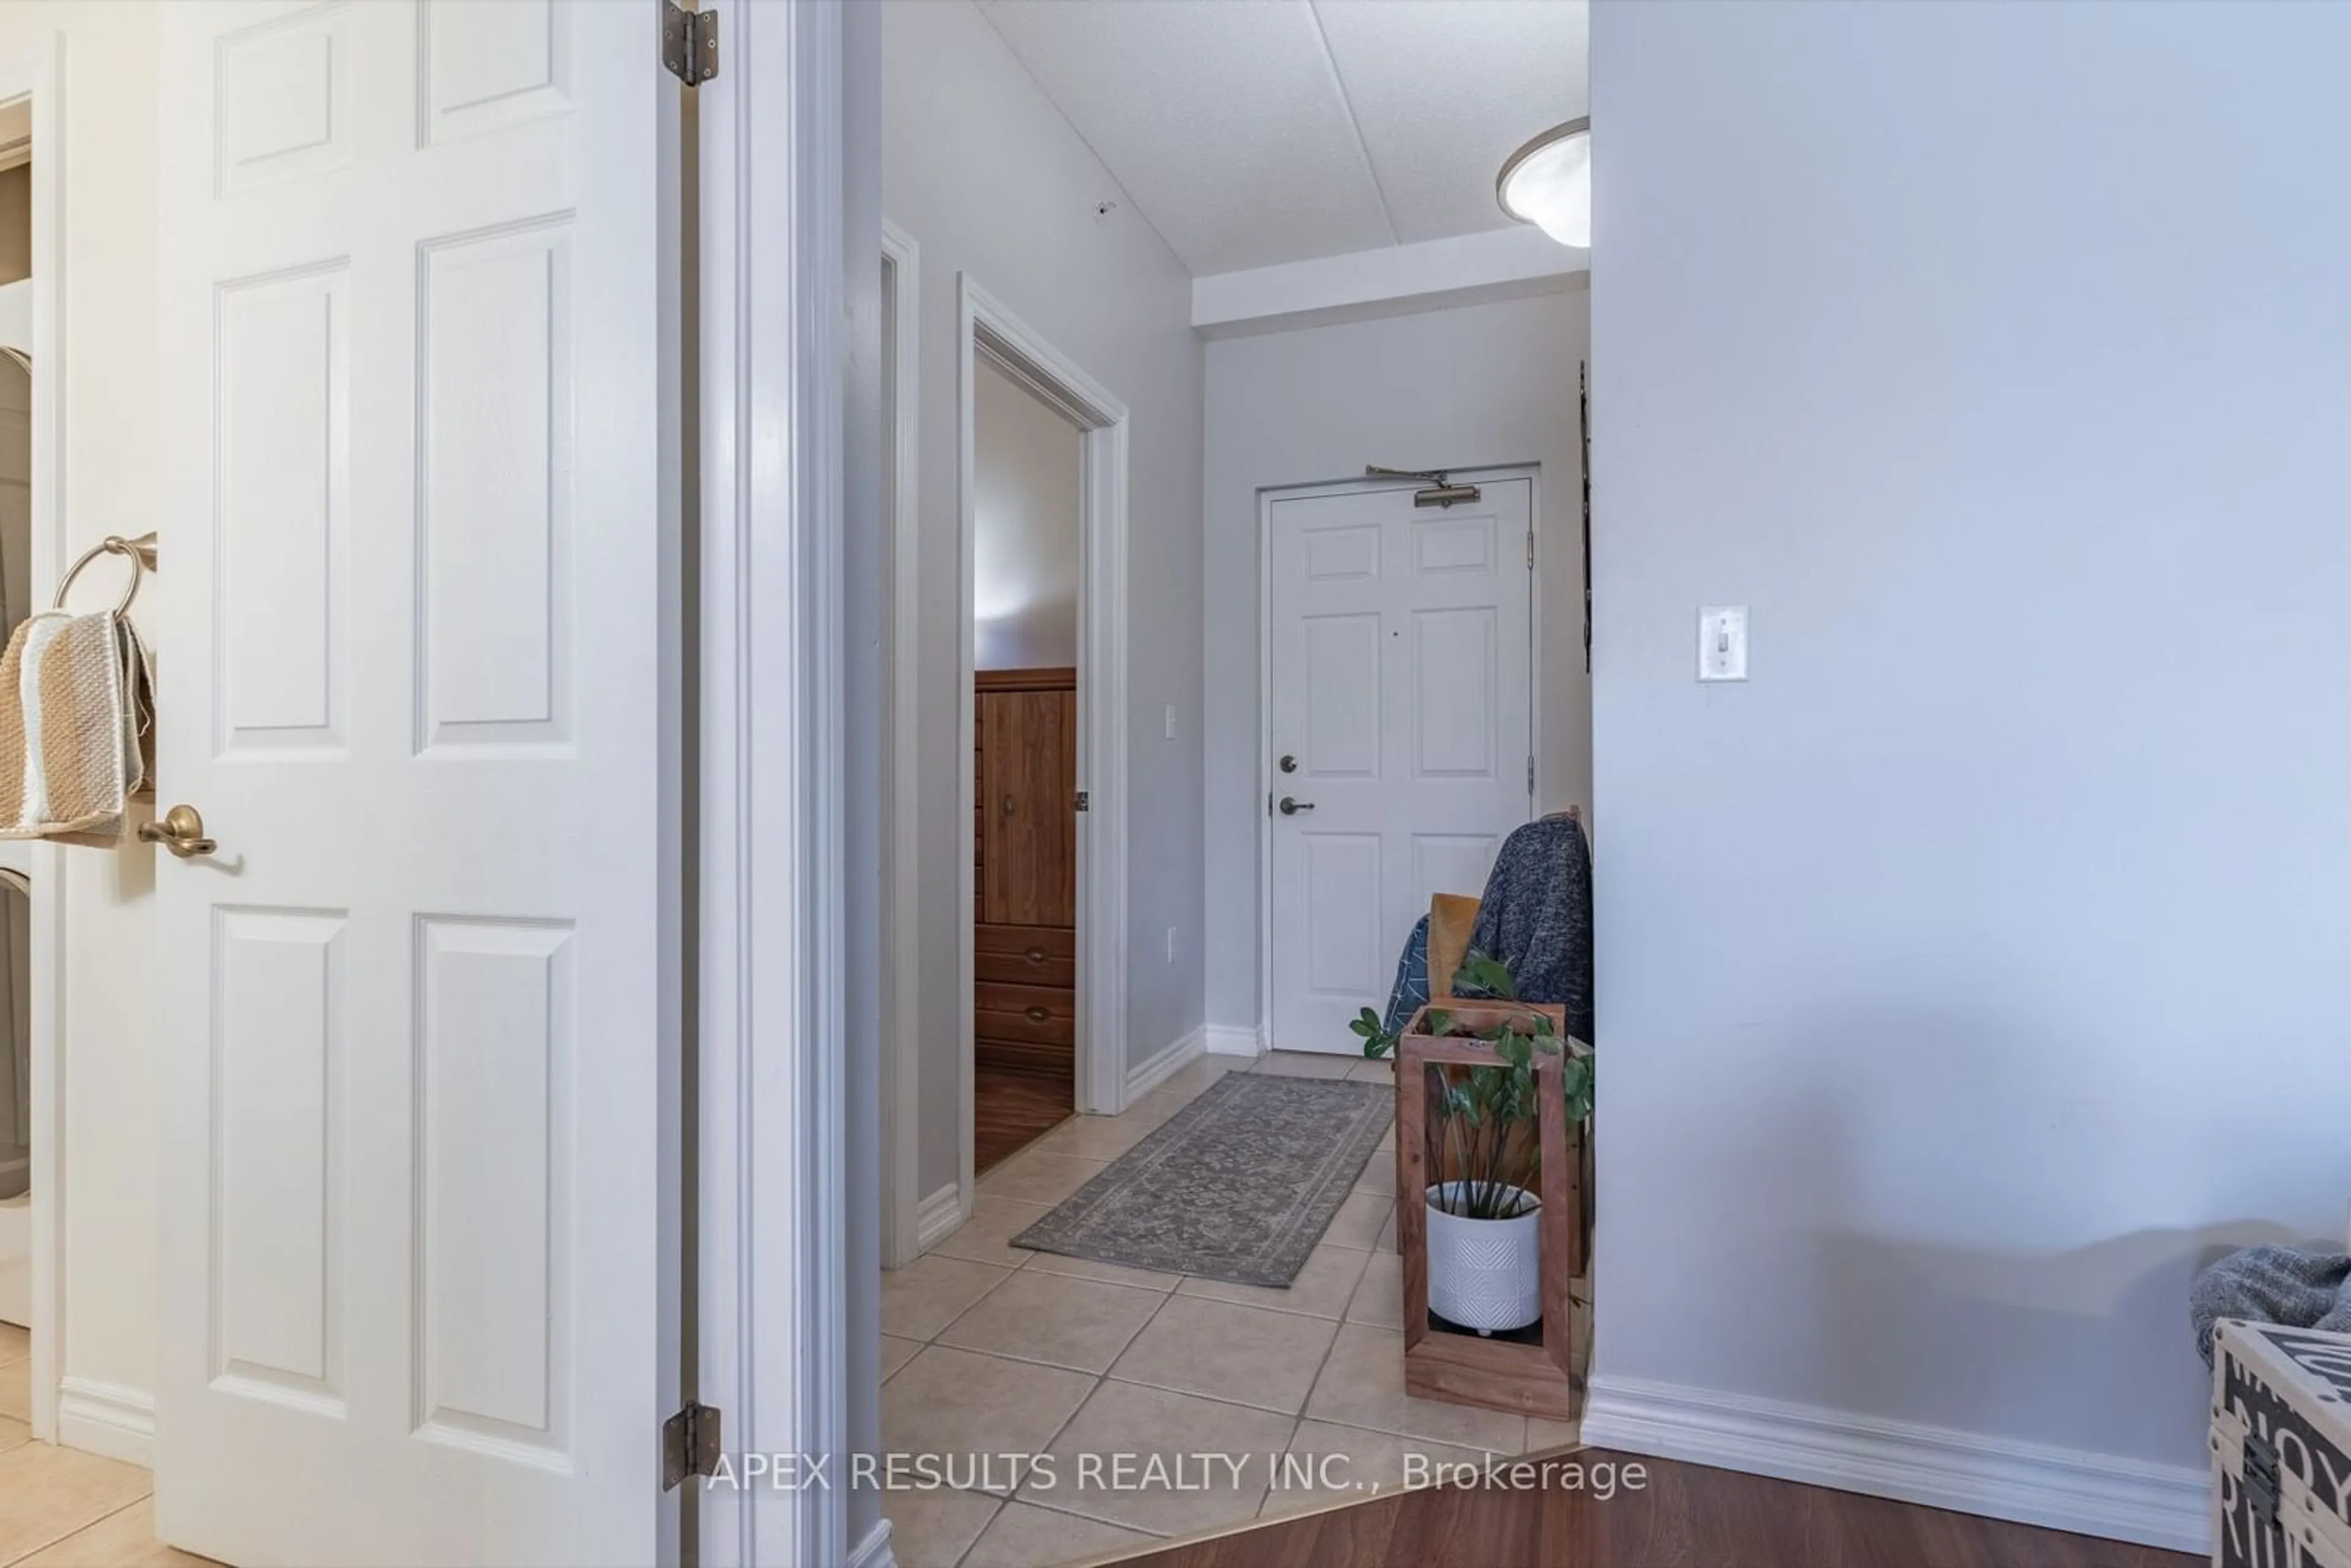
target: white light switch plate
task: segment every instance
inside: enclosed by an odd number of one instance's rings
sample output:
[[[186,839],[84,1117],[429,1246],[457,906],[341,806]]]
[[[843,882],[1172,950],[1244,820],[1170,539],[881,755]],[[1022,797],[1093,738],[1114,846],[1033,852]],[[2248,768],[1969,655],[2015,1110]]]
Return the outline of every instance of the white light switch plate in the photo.
[[[1698,678],[1701,682],[1746,680],[1748,676],[1748,611],[1746,606],[1707,606],[1698,611]]]

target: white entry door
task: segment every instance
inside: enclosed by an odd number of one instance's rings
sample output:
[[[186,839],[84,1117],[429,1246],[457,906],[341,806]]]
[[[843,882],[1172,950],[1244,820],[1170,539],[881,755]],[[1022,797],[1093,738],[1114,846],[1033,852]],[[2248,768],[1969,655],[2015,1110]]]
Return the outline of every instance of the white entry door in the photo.
[[[668,1556],[657,1433],[677,1361],[674,959],[664,932],[676,850],[659,722],[674,670],[674,473],[664,474],[664,248],[674,242],[676,84],[659,68],[656,0],[372,0],[256,5],[175,2],[161,8],[160,579],[148,596],[160,670],[160,807],[193,805],[217,849],[197,859],[154,853],[162,1191],[157,1529],[171,1542],[235,1564],[651,1563]]]
[[[1485,483],[1480,498],[1445,509],[1415,507],[1411,487],[1279,499],[1269,504],[1269,810],[1271,822],[1270,1042],[1273,1049],[1353,1053],[1362,1047],[1346,1025],[1366,1005],[1384,1011],[1403,945],[1436,892],[1479,895],[1502,838],[1531,815],[1531,480]]]

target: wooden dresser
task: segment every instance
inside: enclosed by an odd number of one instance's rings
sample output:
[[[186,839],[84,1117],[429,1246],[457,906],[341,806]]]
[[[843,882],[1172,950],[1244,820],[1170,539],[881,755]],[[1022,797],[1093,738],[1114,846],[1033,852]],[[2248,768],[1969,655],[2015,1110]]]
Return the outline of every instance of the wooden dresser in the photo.
[[[975,948],[976,1060],[984,1066],[1073,1076],[1076,1022],[1074,929],[1076,908],[1076,672],[1070,668],[981,671],[976,675],[976,931]]]

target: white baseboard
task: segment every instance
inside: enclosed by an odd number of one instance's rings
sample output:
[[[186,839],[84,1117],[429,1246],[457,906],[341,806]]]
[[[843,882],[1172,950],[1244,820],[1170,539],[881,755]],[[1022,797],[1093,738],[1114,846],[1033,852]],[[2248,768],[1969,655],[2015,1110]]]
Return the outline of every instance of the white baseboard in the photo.
[[[2210,1479],[2207,1471],[1681,1385],[1603,1376],[1593,1379],[1583,1420],[1583,1439],[1592,1447],[1664,1458],[2203,1555],[2210,1551]]]
[[[959,1184],[950,1183],[923,1199],[918,1207],[916,1219],[916,1247],[918,1253],[927,1251],[959,1228],[967,1217],[963,1203]]]
[[[1205,1049],[1208,1054],[1253,1058],[1263,1053],[1260,1031],[1254,1026],[1234,1026],[1208,1025],[1204,1027]]]
[[[60,1382],[57,1409],[57,1440],[60,1447],[79,1449],[152,1469],[153,1466],[154,1413],[152,1394],[128,1386],[68,1376]]]
[[[1123,1103],[1130,1105],[1204,1052],[1206,1027],[1196,1027],[1184,1036],[1162,1049],[1145,1061],[1132,1067],[1127,1075]]]
[[[848,1561],[848,1568],[897,1568],[891,1544],[892,1526],[887,1518],[877,1521],[852,1553]]]

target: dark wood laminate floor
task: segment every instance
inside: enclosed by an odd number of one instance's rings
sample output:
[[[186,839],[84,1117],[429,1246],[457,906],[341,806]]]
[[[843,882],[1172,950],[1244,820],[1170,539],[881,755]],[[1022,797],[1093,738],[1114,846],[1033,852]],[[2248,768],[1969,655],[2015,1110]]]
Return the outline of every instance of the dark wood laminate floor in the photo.
[[[1586,1450],[1574,1459],[1646,1466],[1649,1484],[1640,1491],[1619,1489],[1608,1501],[1559,1486],[1546,1491],[1442,1488],[1390,1497],[1122,1560],[1120,1568],[2195,1568],[2203,1559],[1707,1468]]]
[[[1074,1084],[1072,1076],[1007,1071],[980,1064],[975,1069],[975,1167],[983,1173],[1074,1113]]]

